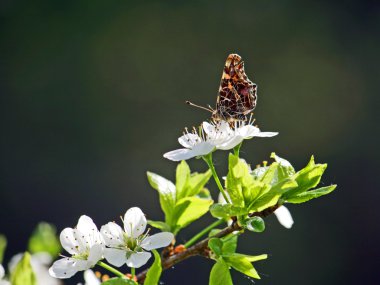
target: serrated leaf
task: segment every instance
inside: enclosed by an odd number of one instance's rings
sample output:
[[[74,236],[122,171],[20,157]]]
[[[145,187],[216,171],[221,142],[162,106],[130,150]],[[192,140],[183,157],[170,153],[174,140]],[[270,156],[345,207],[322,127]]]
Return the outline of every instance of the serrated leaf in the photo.
[[[260,279],[260,277],[255,269],[247,257],[239,255],[233,254],[235,255],[228,256],[224,256],[223,258],[225,262],[236,270],[248,276],[258,279]]]
[[[148,270],[146,278],[144,282],[144,285],[157,285],[159,282],[162,271],[161,263],[161,259],[159,254],[156,250],[152,250],[153,253],[155,258],[154,262]]]
[[[117,277],[118,278],[112,278],[100,284],[105,285],[137,285],[139,284],[134,281],[129,279]]]
[[[30,253],[46,252],[50,254],[54,259],[60,253],[61,249],[60,243],[57,237],[56,228],[51,224],[44,222],[38,224],[29,240],[28,245],[28,249]]]
[[[178,200],[182,198],[187,196],[186,193],[186,189],[190,176],[190,169],[187,163],[183,160],[177,165],[176,174],[176,199]]]
[[[233,204],[213,204],[210,208],[210,212],[212,216],[216,218],[229,219],[230,217],[242,215],[246,214],[247,212],[244,208],[232,205]]]
[[[37,285],[37,282],[35,274],[32,269],[31,264],[30,262],[31,258],[30,254],[26,252],[23,256],[22,258],[17,264],[15,268],[12,272],[10,278],[11,284],[14,285]]]
[[[147,172],[148,181],[152,187],[158,191],[159,195],[160,204],[162,209],[165,214],[165,219],[166,223],[170,225],[172,224],[173,214],[175,206],[176,196],[176,189],[174,184],[169,180],[157,174],[151,172]]]
[[[212,200],[197,198],[199,197],[188,197],[184,198],[177,202],[174,213],[174,217],[177,219],[173,223],[176,227],[173,232],[175,234],[181,229],[185,227],[192,222],[196,220],[208,212],[210,206],[213,202]]]
[[[0,264],[2,264],[5,250],[7,245],[7,240],[5,236],[1,234],[0,235]]]
[[[293,176],[294,180],[298,183],[298,187],[287,192],[283,197],[286,200],[298,194],[306,191],[313,188],[318,185],[323,174],[328,164],[315,164],[313,155],[307,166],[298,172]]]
[[[260,197],[252,203],[253,204],[249,206],[249,211],[255,211],[259,212],[267,208],[274,206],[278,201],[281,196],[288,191],[297,187],[297,183],[294,180],[290,179],[286,179],[272,186],[268,192]]]
[[[323,187],[298,194],[287,199],[287,202],[296,204],[301,203],[303,203],[315,198],[317,198],[321,196],[326,195],[334,191],[337,185],[330,185],[332,186]]]
[[[221,259],[219,259],[212,268],[211,272],[210,273],[209,285],[233,285],[228,265]]]
[[[156,221],[148,220],[148,224],[155,228],[160,229],[162,231],[170,231],[171,229],[169,225],[164,222],[160,221]]]

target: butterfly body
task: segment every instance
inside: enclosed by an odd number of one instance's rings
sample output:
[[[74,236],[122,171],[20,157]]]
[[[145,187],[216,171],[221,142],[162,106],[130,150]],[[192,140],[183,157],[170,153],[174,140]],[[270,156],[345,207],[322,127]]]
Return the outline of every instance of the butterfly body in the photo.
[[[219,89],[219,93],[217,98],[216,107],[212,112],[212,119],[217,121],[222,120],[230,122],[246,120],[248,114],[254,110],[257,100],[257,85],[248,79],[244,69],[244,63],[239,55],[235,54],[230,54],[227,58],[223,71]]]

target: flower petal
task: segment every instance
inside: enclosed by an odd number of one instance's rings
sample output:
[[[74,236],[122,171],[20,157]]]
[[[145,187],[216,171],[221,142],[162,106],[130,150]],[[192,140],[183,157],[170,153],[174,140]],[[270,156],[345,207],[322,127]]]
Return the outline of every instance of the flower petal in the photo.
[[[52,277],[64,279],[65,278],[69,278],[79,271],[87,269],[87,262],[83,260],[77,260],[73,258],[63,258],[54,262],[52,266],[49,269],[49,273]]]
[[[131,207],[126,213],[124,217],[124,229],[125,231],[128,235],[130,237],[136,238],[143,234],[145,230],[147,222],[145,216],[139,207]]]
[[[167,232],[161,232],[148,237],[143,240],[141,244],[141,247],[146,250],[150,250],[159,248],[167,246],[173,241],[174,237],[173,233]]]
[[[101,283],[102,282],[98,279],[93,271],[89,269],[84,272],[84,275],[85,285],[100,285]]]
[[[271,137],[275,136],[279,134],[278,132],[261,132],[254,135],[257,137]]]
[[[233,136],[229,139],[224,141],[220,144],[217,145],[217,148],[223,150],[228,150],[232,149],[236,146],[240,144],[244,139],[243,137],[239,135],[234,135],[236,136]]]
[[[210,122],[204,121],[202,124],[202,128],[207,135],[207,136],[211,138],[215,136],[216,130],[215,125],[208,123]]]
[[[79,218],[78,223],[76,229],[82,234],[81,237],[85,242],[87,246],[91,246],[102,242],[101,236],[96,226],[91,218],[85,215],[83,215]]]
[[[151,256],[151,253],[147,252],[136,252],[138,253],[134,253],[127,259],[127,263],[126,261],[128,267],[138,268],[144,265],[148,261]]]
[[[104,256],[108,262],[115,266],[120,267],[124,264],[125,264],[127,260],[126,255],[126,251],[120,249],[110,248],[105,248],[104,252]]]
[[[114,222],[110,222],[107,224],[102,226],[100,231],[102,235],[106,245],[111,247],[114,246],[118,246],[124,244],[123,235],[123,231],[121,227],[115,223]]]
[[[192,150],[191,149],[193,157],[196,156],[201,156],[206,155],[210,153],[214,150],[215,146],[213,143],[209,142],[205,141],[207,142],[202,142],[194,146]]]
[[[74,234],[74,232],[75,230],[71,228],[66,228],[61,232],[60,237],[60,241],[62,246],[68,253],[73,254],[79,254],[79,245]]]
[[[192,151],[193,150],[187,149],[178,149],[176,150],[175,150],[165,153],[163,156],[168,159],[173,161],[177,161],[186,160],[191,158],[195,156]]]
[[[0,263],[0,280],[4,277],[5,273],[5,271],[2,265]]]
[[[289,229],[291,228],[294,222],[290,212],[285,206],[280,206],[274,213],[276,216],[280,224],[286,228]]]
[[[100,244],[95,244],[90,248],[89,253],[87,259],[90,265],[93,266],[100,260],[102,259],[104,250],[104,246]]]
[[[196,134],[191,133],[187,133],[182,136],[178,138],[178,142],[184,147],[187,148],[191,148],[196,144],[200,143],[203,140]]]

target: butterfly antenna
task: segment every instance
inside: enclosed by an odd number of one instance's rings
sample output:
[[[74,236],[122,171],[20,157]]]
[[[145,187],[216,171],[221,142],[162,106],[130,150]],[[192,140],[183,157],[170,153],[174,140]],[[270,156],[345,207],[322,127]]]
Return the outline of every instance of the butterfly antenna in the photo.
[[[210,112],[213,112],[212,107],[211,109],[209,105],[209,108],[204,107],[199,105],[197,105],[189,101],[186,101],[186,105],[187,104],[191,106],[197,107],[198,108],[203,109]]]

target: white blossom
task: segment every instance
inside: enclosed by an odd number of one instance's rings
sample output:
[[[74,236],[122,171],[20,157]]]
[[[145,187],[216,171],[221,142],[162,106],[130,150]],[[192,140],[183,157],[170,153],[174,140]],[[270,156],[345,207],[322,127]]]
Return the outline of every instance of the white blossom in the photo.
[[[58,285],[63,283],[49,275],[49,267],[53,261],[51,255],[46,252],[40,252],[31,255],[30,263],[36,278],[38,284]],[[8,264],[9,272],[13,272],[19,262],[23,258],[24,253],[18,253],[11,258]]]
[[[286,228],[289,229],[291,228],[294,222],[290,212],[286,207],[282,205],[277,209],[276,209],[274,213],[276,216],[280,224]]]
[[[178,142],[185,148],[178,149],[165,153],[163,156],[168,159],[173,161],[177,161],[186,160],[194,157],[206,155],[212,152],[216,148],[212,142],[206,140],[195,133],[186,133],[178,138]]]
[[[230,124],[225,121],[219,121],[214,123],[204,122],[203,121],[201,130],[197,133],[195,129],[191,134],[187,130],[178,140],[179,142],[184,148],[171,151],[164,154],[164,157],[170,160],[176,161],[185,160],[195,157],[207,155],[217,149],[224,150],[232,149],[241,143],[244,139],[250,139],[254,137],[271,137],[277,135],[277,132],[261,132],[259,128],[253,126],[251,121],[246,122],[242,121],[235,122],[235,126],[230,126]]]
[[[4,279],[3,279],[5,275],[5,271],[3,266],[0,263],[0,285],[10,285],[12,284],[8,281]]]
[[[102,237],[92,219],[87,216],[82,215],[79,220],[76,228],[67,228],[62,231],[60,235],[60,239],[62,246],[67,252],[71,254],[71,257],[65,257],[56,261],[50,268],[49,271],[50,275],[56,278],[69,278],[79,271],[83,271],[93,267],[102,258],[104,249],[104,242]]]
[[[130,267],[137,268],[141,267],[148,261],[151,256],[150,250],[164,247],[170,244],[174,238],[173,234],[169,232],[162,232],[149,236],[147,231],[145,232],[147,221],[141,209],[137,207],[132,207],[125,214],[123,222],[124,224],[124,231],[120,226],[113,222],[110,222],[102,227],[100,231],[103,236],[105,243],[107,247],[104,251],[104,256],[108,262],[115,266],[119,267],[125,264]]]

